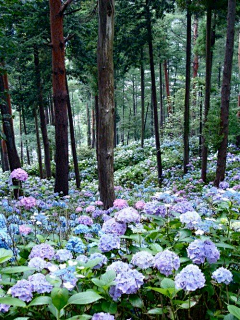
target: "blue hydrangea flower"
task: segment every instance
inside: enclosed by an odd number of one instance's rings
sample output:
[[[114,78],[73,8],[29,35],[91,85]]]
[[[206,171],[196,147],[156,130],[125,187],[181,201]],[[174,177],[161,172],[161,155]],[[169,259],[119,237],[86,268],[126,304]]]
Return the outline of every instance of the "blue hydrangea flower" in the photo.
[[[73,232],[76,234],[86,234],[90,232],[90,228],[86,225],[84,224],[80,224],[74,228]]]
[[[201,218],[197,212],[195,211],[188,211],[180,215],[179,220],[180,218],[181,223],[185,224],[186,228],[190,229],[191,230],[196,229],[198,228],[198,224],[201,223]]]
[[[28,281],[24,279],[22,280],[20,280],[9,290],[12,296],[16,298],[18,298],[26,302],[28,302],[32,300],[33,296],[31,283]]]
[[[186,291],[194,291],[203,287],[204,287],[205,283],[205,277],[201,270],[200,270],[198,266],[191,264],[181,270],[181,272],[176,276],[175,281],[175,285],[177,289],[182,289]]]
[[[92,224],[90,231],[92,233],[98,234],[101,229],[101,225],[98,223],[94,223],[96,224]]]
[[[114,249],[120,249],[120,239],[117,235],[113,234],[103,234],[100,239],[99,242],[98,247],[101,252],[108,252]]]
[[[199,264],[204,263],[206,258],[210,264],[214,263],[219,259],[220,255],[219,251],[218,250],[213,242],[209,240],[204,241],[196,239],[188,245],[187,252],[188,256],[194,263]]]
[[[6,224],[6,219],[4,215],[2,214],[0,214],[0,229],[5,229],[7,227]]]
[[[131,264],[132,264],[142,269],[146,269],[151,267],[153,266],[153,262],[154,258],[151,253],[150,253],[146,251],[142,251],[138,252],[132,256]]]
[[[6,229],[2,229],[1,231],[0,229],[0,248],[9,249],[12,245],[12,240],[8,233]]]
[[[86,247],[83,243],[81,239],[77,237],[71,237],[68,241],[66,245],[66,249],[67,249],[76,253],[84,253],[84,252],[86,248]]]
[[[108,313],[107,313],[99,312],[101,313],[97,313],[93,314],[92,320],[113,320],[115,319],[114,316],[113,316]]]
[[[211,277],[219,283],[223,283],[227,285],[233,280],[233,276],[231,272],[228,269],[221,267],[214,271]]]
[[[60,249],[56,251],[55,255],[55,259],[60,262],[62,262],[72,259],[73,257],[72,253],[69,250],[65,249]]]
[[[29,256],[30,259],[35,257],[39,257],[43,259],[47,259],[51,260],[54,256],[55,252],[54,253],[54,248],[50,245],[46,243],[42,243],[44,244],[36,245],[33,247]]]
[[[127,207],[123,209],[117,212],[116,212],[114,217],[116,221],[124,223],[139,223],[140,221],[140,215],[137,210],[132,207]]]
[[[116,234],[120,236],[120,235],[124,235],[126,231],[127,227],[126,223],[117,222],[114,218],[111,218],[103,223],[102,227],[102,231],[105,233]]]
[[[180,266],[180,260],[177,254],[174,253],[169,250],[164,250],[163,252],[159,252],[154,258],[154,267],[158,269],[161,273],[167,276],[171,275],[173,272],[173,270],[178,270],[178,269]]]
[[[34,292],[36,292],[40,294],[45,293],[50,293],[53,287],[46,279],[44,275],[40,273],[37,273],[33,275],[28,277],[28,280],[31,284],[33,293]]]
[[[10,307],[10,305],[2,304],[0,302],[0,313],[5,313],[9,311]]]
[[[84,263],[87,263],[88,259],[85,255],[80,255],[78,256],[77,256],[76,260]]]
[[[75,269],[75,267],[68,267],[66,268],[65,268],[55,271],[53,274],[58,277],[62,280],[63,287],[65,287],[69,290],[71,291],[75,286],[78,280],[74,273]]]
[[[43,259],[39,257],[35,257],[33,258],[28,262],[28,266],[32,268],[34,268],[39,272],[46,268],[47,268],[47,262]]]
[[[89,261],[92,260],[99,258],[103,259],[97,264],[97,265],[92,268],[95,269],[100,269],[103,265],[107,264],[107,259],[103,254],[99,253],[94,253],[90,255],[89,260]]]

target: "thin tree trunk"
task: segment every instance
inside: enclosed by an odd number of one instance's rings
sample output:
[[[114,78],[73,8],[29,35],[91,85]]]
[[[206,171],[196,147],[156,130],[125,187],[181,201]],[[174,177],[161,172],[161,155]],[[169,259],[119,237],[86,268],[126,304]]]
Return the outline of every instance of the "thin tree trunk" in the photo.
[[[159,62],[159,79],[160,95],[160,125],[161,133],[163,133],[164,116],[164,112],[163,99],[163,92],[162,75],[162,64],[163,63]]]
[[[167,62],[165,59],[164,64],[164,68],[165,82],[166,92],[168,107],[167,109],[168,113],[168,117],[171,113],[172,114],[171,96],[170,94],[169,77],[167,67]]]
[[[202,93],[202,89],[201,87],[199,94],[200,99],[199,110],[199,156],[201,159],[202,153],[202,136],[203,122],[202,120],[203,116],[202,117],[203,108]]]
[[[152,94],[152,98],[154,117],[155,138],[156,150],[157,161],[158,181],[160,185],[161,183],[162,173],[161,152],[160,148],[159,129],[158,114],[157,101],[156,86],[155,77],[154,60],[153,55],[152,36],[152,32],[151,19],[149,7],[149,0],[146,0],[147,18],[148,42],[149,52],[150,64],[151,76]]]
[[[90,115],[89,107],[88,102],[86,106],[87,116],[87,143],[88,147],[91,147],[91,130]]]
[[[105,209],[113,206],[113,202],[115,198],[114,185],[114,104],[114,81],[113,58],[113,48],[114,26],[114,0],[99,0],[98,4],[99,12],[98,41],[98,52],[97,56],[98,66],[98,87],[99,91],[98,112],[99,121],[98,122],[98,173],[100,197]]]
[[[19,126],[20,142],[20,153],[21,165],[23,165],[23,147],[22,132],[22,121],[21,108],[19,111]]]
[[[145,134],[144,125],[145,107],[145,75],[144,71],[143,54],[143,49],[141,49],[141,146],[143,149],[144,145],[144,132]]]
[[[2,162],[2,168],[3,172],[8,171],[9,171],[9,165],[8,158],[7,147],[6,142],[5,140],[1,140],[1,146]]]
[[[43,179],[43,175],[42,160],[41,146],[40,142],[39,131],[38,121],[37,112],[38,111],[34,110],[35,127],[36,132],[37,146],[37,152],[38,158],[39,170],[40,178]]]
[[[193,68],[193,97],[192,106],[193,104],[192,119],[194,120],[196,119],[197,109],[197,97],[196,86],[196,82],[195,78],[198,76],[199,60],[198,54],[195,51],[194,55]],[[195,48],[196,44],[198,36],[198,19],[197,15],[195,15],[194,23],[194,27],[193,42]],[[192,135],[196,134],[199,131],[197,130],[192,129]]]
[[[191,14],[190,10],[191,0],[187,0],[187,35],[186,56],[186,73],[185,94],[185,98],[184,119],[184,173],[187,173],[188,169],[189,159],[189,143],[190,121],[189,117],[190,109],[190,86],[191,78],[190,74],[191,68]]]
[[[94,98],[95,102],[94,104],[95,108],[96,124],[96,159],[98,155],[98,130],[99,117],[98,112],[98,95],[96,94]]]
[[[234,32],[236,9],[236,0],[228,0],[227,35],[226,39],[225,54],[224,66],[222,84],[221,95],[221,99],[220,132],[220,136],[222,139],[218,152],[216,175],[214,183],[215,186],[219,187],[220,181],[224,180],[226,168],[226,161],[228,140],[229,122],[229,108],[230,90],[231,80],[232,66],[234,43]]]
[[[23,127],[24,133],[26,137],[25,144],[26,142],[26,147],[27,161],[28,165],[32,164],[30,162],[30,157],[28,145],[27,134],[26,123],[24,110],[23,106],[21,106],[22,114],[23,123]]]
[[[95,106],[93,106],[91,112],[92,110],[92,138],[91,147],[94,149],[95,148],[96,140],[95,125],[96,127],[95,120]]]
[[[125,127],[124,129],[125,123],[124,125],[125,119],[125,87],[124,78],[123,81],[123,98],[122,102],[123,100],[122,105],[122,143],[124,146],[124,137]]]
[[[55,129],[56,151],[56,167],[55,192],[63,192],[64,195],[68,194],[68,171],[69,173],[68,164],[68,127],[67,104],[67,94],[65,77],[66,79],[65,63],[64,59],[65,53],[64,49],[65,43],[63,33],[63,13],[66,8],[66,4],[71,2],[69,0],[62,5],[61,0],[49,0],[50,8],[51,41],[52,49],[53,90],[53,98],[55,109]]]

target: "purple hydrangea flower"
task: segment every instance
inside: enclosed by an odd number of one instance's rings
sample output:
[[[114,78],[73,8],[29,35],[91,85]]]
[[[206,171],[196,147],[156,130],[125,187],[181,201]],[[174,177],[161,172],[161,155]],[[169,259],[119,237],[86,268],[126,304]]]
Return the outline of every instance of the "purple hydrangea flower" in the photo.
[[[214,271],[211,277],[219,283],[223,283],[227,285],[233,280],[233,276],[231,272],[228,269],[221,267]]]
[[[222,181],[221,183],[220,181],[219,188],[224,189],[230,188],[229,187],[229,183],[225,181]]]
[[[10,307],[10,305],[2,304],[0,302],[0,313],[5,313],[9,311]]]
[[[145,204],[144,210],[146,214],[159,216],[165,218],[167,214],[167,210],[165,206],[166,205],[161,205],[157,202],[150,202]]]
[[[102,313],[95,313],[92,318],[92,320],[113,320],[115,319],[114,316],[110,315],[109,313],[105,313],[101,312]]]
[[[107,259],[103,254],[99,253],[94,253],[90,255],[89,260],[93,260],[99,258],[103,259],[97,264],[97,265],[92,268],[95,269],[100,269],[103,265],[107,264]]]
[[[154,258],[154,267],[158,269],[161,273],[167,276],[171,275],[173,272],[173,270],[177,270],[180,266],[180,260],[177,254],[168,250],[164,250],[163,252],[159,252]]]
[[[135,204],[135,208],[138,210],[143,210],[146,204],[145,201],[141,200],[137,201]]]
[[[198,266],[191,264],[181,270],[181,272],[176,276],[175,281],[175,285],[177,289],[182,289],[186,291],[194,291],[203,287],[204,287],[205,283],[205,279],[204,275],[201,271]]]
[[[40,273],[37,273],[33,275],[28,277],[28,281],[30,282],[32,287],[32,291],[35,292],[42,294],[43,293],[50,293],[53,287],[46,279],[44,275]]]
[[[185,224],[186,228],[190,229],[191,230],[196,229],[198,228],[198,224],[201,223],[201,218],[197,212],[195,211],[188,211],[180,215],[179,220],[180,218],[181,223]]]
[[[128,207],[128,204],[126,200],[122,199],[115,199],[113,203],[113,206],[119,209],[124,209],[122,208]]]
[[[205,258],[211,264],[216,262],[219,258],[220,254],[218,250],[213,242],[209,240],[204,241],[196,239],[191,243],[189,245],[187,249],[187,253],[189,258],[194,262],[192,263],[200,264],[205,262]]]
[[[116,212],[114,217],[116,221],[126,223],[139,223],[140,221],[140,216],[137,210],[132,207],[127,207],[123,209],[117,212]]]
[[[85,224],[83,225],[91,226],[93,223],[93,221],[91,217],[84,215],[81,216],[77,218],[77,222],[80,224]]]
[[[192,204],[187,201],[184,201],[180,202],[172,206],[171,211],[177,212],[183,214],[181,213],[186,213],[188,211],[194,211],[193,206],[192,208]]]
[[[54,248],[50,245],[46,243],[38,245],[36,245],[33,247],[29,256],[30,259],[35,257],[39,257],[43,259],[47,259],[51,260],[54,256],[55,252],[54,253]]]
[[[103,234],[100,239],[99,242],[98,247],[101,252],[106,252],[110,251],[114,249],[120,249],[120,237],[115,234]]]
[[[65,249],[60,249],[56,251],[55,258],[57,261],[62,262],[72,259],[73,257],[72,253],[69,250]]]
[[[154,258],[151,253],[150,253],[146,251],[142,251],[138,252],[132,256],[131,264],[132,264],[142,269],[146,269],[151,267],[153,266],[153,262]]]
[[[43,259],[39,257],[35,257],[33,258],[28,262],[28,266],[32,268],[34,268],[39,272],[46,268],[47,268],[47,262]]]
[[[25,225],[20,225],[19,228],[19,232],[20,234],[25,236],[34,231],[29,227]]]
[[[31,197],[24,197],[19,201],[19,205],[23,207],[27,210],[29,210],[33,207],[36,206],[36,199],[34,197],[30,196]]]
[[[116,261],[114,262],[110,265],[108,266],[106,270],[108,271],[110,270],[114,270],[116,273],[117,274],[121,272],[127,272],[130,268],[130,266],[128,264],[121,261]]]
[[[15,169],[11,172],[10,177],[13,178],[14,178],[20,181],[26,181],[28,179],[28,175],[26,171],[20,168],[16,169]]]
[[[127,227],[125,223],[118,222],[113,218],[111,218],[103,223],[102,228],[102,232],[107,233],[120,235],[124,235],[126,231]]]
[[[10,292],[12,296],[20,299],[26,302],[28,302],[32,300],[33,296],[32,290],[32,286],[30,282],[24,279],[22,280],[17,281],[17,282],[10,290]]]
[[[88,259],[85,255],[80,255],[78,256],[77,256],[76,260],[84,263],[87,263]]]

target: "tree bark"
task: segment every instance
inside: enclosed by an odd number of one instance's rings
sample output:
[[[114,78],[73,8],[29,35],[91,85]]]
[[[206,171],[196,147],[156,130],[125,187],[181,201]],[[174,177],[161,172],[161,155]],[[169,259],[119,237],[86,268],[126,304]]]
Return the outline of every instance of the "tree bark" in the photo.
[[[228,0],[228,6],[227,29],[227,33],[225,51],[225,55],[223,75],[222,82],[221,95],[221,99],[220,132],[220,136],[222,139],[220,146],[218,150],[217,166],[216,173],[216,177],[214,181],[214,185],[219,188],[219,183],[224,180],[226,168],[227,147],[228,143],[229,119],[229,110],[230,90],[231,80],[232,66],[234,43],[234,32],[236,9],[236,0]]]
[[[37,151],[39,167],[39,174],[41,179],[43,179],[43,175],[42,160],[41,143],[40,144],[39,128],[38,123],[37,110],[34,110],[35,127],[36,133],[37,147]]]
[[[172,111],[171,98],[170,92],[169,79],[167,66],[167,62],[165,59],[164,64],[164,69],[165,81],[166,91],[168,107],[167,109],[168,113],[168,116],[173,113],[172,112],[173,110]]]
[[[185,93],[185,99],[184,120],[184,173],[186,174],[188,170],[189,158],[189,143],[190,121],[189,115],[190,111],[190,86],[191,78],[190,74],[191,68],[191,14],[190,10],[191,0],[187,0],[187,35],[186,56],[186,72]]]
[[[26,142],[25,140],[26,146],[27,161],[28,165],[32,164],[30,162],[30,157],[28,145],[27,133],[26,124],[25,115],[23,106],[21,106],[22,114],[23,123],[23,127],[24,133],[26,137]]]
[[[95,125],[96,127],[95,120],[95,106],[93,106],[91,112],[92,110],[91,114],[92,112],[92,136],[91,147],[94,149],[95,148],[96,140]]]
[[[90,115],[89,107],[88,102],[86,106],[87,116],[87,143],[88,147],[91,147],[91,130]]]
[[[98,87],[99,91],[98,112],[99,121],[98,122],[98,166],[99,188],[101,201],[104,203],[104,208],[106,209],[113,206],[113,202],[115,198],[114,185],[114,168],[113,164],[114,158],[114,82],[113,59],[113,48],[114,26],[114,0],[99,0],[98,3],[99,14],[98,37],[98,50],[97,54],[98,68]]]
[[[140,69],[141,75],[141,146],[143,149],[144,145],[144,131],[145,133],[144,126],[145,108],[145,74],[144,70],[143,53],[143,49],[141,49],[141,71]]]
[[[68,154],[68,127],[67,104],[67,91],[65,77],[66,79],[65,62],[64,58],[65,56],[65,52],[64,47],[65,47],[63,31],[63,12],[67,6],[61,7],[61,0],[49,0],[50,10],[51,39],[52,53],[52,64],[53,76],[52,80],[53,84],[53,98],[55,110],[55,129],[56,151],[56,167],[55,192],[62,192],[64,195],[68,194]]]
[[[6,142],[5,140],[1,140],[1,146],[2,162],[2,168],[3,172],[8,171],[9,171],[9,165],[8,158],[7,149]]]
[[[23,145],[22,132],[22,121],[21,108],[19,111],[19,126],[20,142],[20,153],[21,165],[23,165],[24,161]]]
[[[164,114],[163,97],[163,91],[162,74],[162,64],[163,63],[159,62],[159,79],[160,95],[160,124],[161,134],[163,134],[163,133],[162,129],[163,131],[164,118]]]

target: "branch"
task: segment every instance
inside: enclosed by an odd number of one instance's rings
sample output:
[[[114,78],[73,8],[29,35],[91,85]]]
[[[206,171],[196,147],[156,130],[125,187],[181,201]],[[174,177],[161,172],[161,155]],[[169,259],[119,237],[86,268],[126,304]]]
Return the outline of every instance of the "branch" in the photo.
[[[68,15],[72,14],[81,10],[82,8],[81,7],[79,8],[74,10],[64,13],[64,15]]]
[[[43,44],[52,48],[53,46],[53,44],[51,43],[43,43]]]
[[[71,3],[73,0],[68,0],[64,3],[63,4],[61,7],[60,12],[59,10],[59,15],[63,15],[63,14],[67,8]]]
[[[64,43],[65,43],[72,39],[75,35],[76,34],[70,34],[64,39]]]

